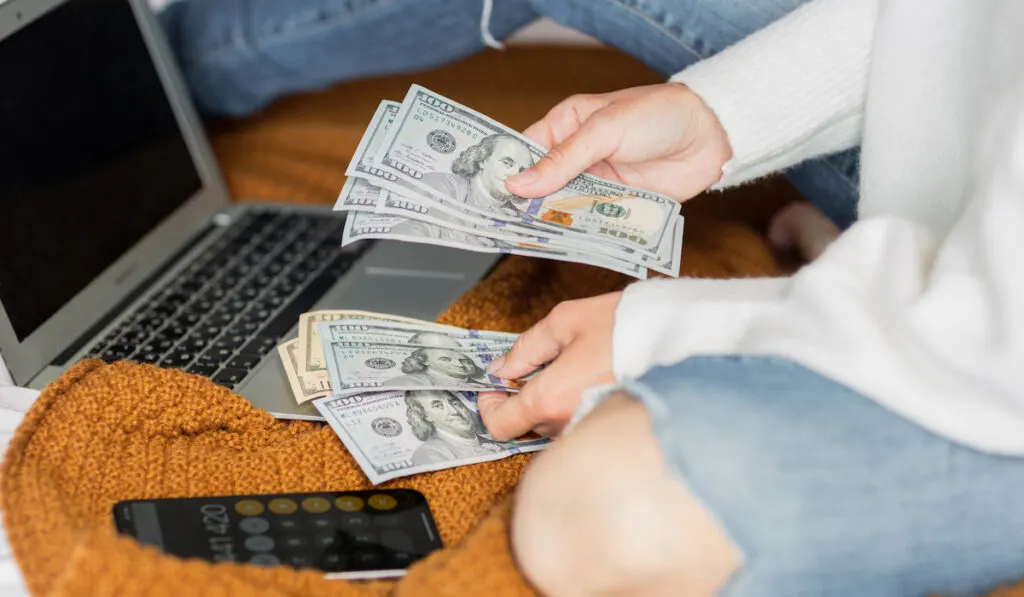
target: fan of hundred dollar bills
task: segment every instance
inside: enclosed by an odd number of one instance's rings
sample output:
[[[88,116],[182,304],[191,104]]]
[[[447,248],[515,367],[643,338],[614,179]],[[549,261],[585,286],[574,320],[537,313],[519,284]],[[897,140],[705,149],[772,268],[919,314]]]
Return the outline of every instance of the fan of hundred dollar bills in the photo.
[[[683,229],[678,203],[667,196],[618,184],[584,173],[550,196],[531,200],[509,194],[504,180],[531,166],[547,151],[515,131],[471,109],[414,84],[401,104],[386,100],[380,104],[346,172],[347,179],[334,210],[349,212],[342,244],[368,239],[387,239],[455,247],[473,251],[531,256],[599,266],[645,280],[649,270],[678,278]]]
[[[489,363],[510,349],[518,335],[499,332],[470,330],[389,315],[357,311],[315,311],[300,316],[299,337],[277,347],[298,403],[311,401],[346,446],[369,479],[375,484],[408,475],[483,462],[542,449],[550,442],[547,438],[533,437],[504,442],[495,441],[485,430],[476,403],[477,392],[491,389],[516,391],[524,380],[503,380],[485,372]]]

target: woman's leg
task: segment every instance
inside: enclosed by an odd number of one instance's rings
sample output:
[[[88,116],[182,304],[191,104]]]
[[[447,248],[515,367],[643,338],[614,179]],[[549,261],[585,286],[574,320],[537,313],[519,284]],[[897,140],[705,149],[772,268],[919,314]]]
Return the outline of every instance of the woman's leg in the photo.
[[[521,481],[512,520],[513,551],[525,576],[552,597],[588,594],[747,597],[845,597],[852,594],[880,597],[938,594],[979,595],[1024,577],[1024,561],[1019,556],[1020,537],[1024,535],[1024,515],[1013,498],[1024,490],[1024,459],[981,453],[937,437],[853,391],[787,360],[759,357],[701,357],[653,370],[595,407],[581,406],[578,424],[532,462]]]
[[[159,15],[199,109],[207,115],[242,116],[255,112],[277,98],[292,93],[315,90],[347,80],[412,71],[440,65],[472,54],[483,48],[480,31],[482,0],[181,0],[169,6]],[[527,0],[495,0],[489,22],[491,34],[500,40],[537,17]]]

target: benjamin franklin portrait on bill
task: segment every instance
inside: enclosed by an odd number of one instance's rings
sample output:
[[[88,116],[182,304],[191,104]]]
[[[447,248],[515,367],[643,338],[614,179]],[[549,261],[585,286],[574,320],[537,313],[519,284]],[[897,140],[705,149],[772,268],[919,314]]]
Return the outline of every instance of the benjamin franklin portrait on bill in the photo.
[[[461,351],[462,347],[458,342],[444,334],[435,332],[422,332],[410,338],[409,343],[421,346],[406,358],[401,367],[402,375],[388,380],[385,385],[401,387],[477,387],[484,389],[492,387],[484,381],[485,370],[470,357]]]
[[[496,134],[485,137],[478,143],[465,149],[452,164],[450,173],[433,172],[423,175],[422,182],[437,190],[443,197],[487,211],[502,211],[512,216],[523,211],[526,201],[508,192],[505,183],[506,179],[528,169],[534,165],[535,159],[528,145],[516,137],[506,134]]]
[[[407,418],[414,435],[424,443],[412,454],[412,461],[414,466],[454,461],[496,454],[504,451],[501,447],[483,439],[484,428],[478,414],[472,411],[458,396],[451,392],[435,390],[406,391]]]

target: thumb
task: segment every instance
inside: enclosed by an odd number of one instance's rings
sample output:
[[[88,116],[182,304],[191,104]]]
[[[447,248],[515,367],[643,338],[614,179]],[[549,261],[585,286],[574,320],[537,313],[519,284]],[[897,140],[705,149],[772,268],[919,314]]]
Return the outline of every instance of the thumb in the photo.
[[[524,434],[532,429],[535,423],[531,412],[526,407],[520,394],[510,394],[503,392],[480,392],[477,398],[477,404],[482,421],[488,433],[497,441],[508,441]]]
[[[611,156],[618,148],[621,137],[611,120],[602,117],[600,111],[589,118],[571,135],[551,149],[533,167],[506,180],[506,188],[515,195],[528,198],[537,198],[549,195],[562,188],[571,180],[598,162]]]

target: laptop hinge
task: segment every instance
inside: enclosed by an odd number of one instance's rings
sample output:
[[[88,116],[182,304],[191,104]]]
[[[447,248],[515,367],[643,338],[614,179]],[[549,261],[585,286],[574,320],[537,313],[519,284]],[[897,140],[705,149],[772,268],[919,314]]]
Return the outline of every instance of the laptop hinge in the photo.
[[[218,228],[217,224],[211,223],[197,233],[176,252],[126,296],[109,310],[104,316],[89,328],[64,351],[55,358],[51,364],[55,366],[63,367],[87,344],[149,289],[189,252]]]

